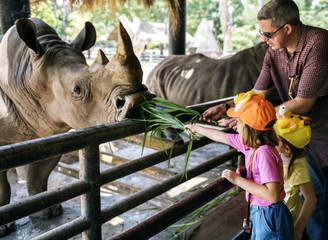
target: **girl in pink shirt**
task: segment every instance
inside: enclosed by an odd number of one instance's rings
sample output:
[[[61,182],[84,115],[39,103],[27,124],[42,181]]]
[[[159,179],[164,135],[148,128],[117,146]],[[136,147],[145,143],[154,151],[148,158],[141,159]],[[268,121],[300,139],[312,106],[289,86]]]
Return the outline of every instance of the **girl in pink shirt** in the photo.
[[[288,240],[293,239],[294,232],[292,218],[290,213],[283,201],[285,195],[283,177],[283,165],[275,146],[278,145],[278,140],[273,128],[276,118],[276,113],[272,104],[264,98],[264,95],[251,92],[246,92],[238,95],[235,99],[235,108],[230,108],[227,112],[228,117],[238,117],[237,130],[238,134],[228,134],[219,130],[215,130],[197,125],[185,125],[185,129],[188,134],[192,131],[198,133],[216,141],[228,144],[232,146],[245,155],[245,162],[247,173],[246,179],[240,176],[238,169],[236,173],[227,169],[223,171],[222,176],[234,184],[242,188],[246,191],[246,199],[248,200],[250,195],[250,218],[252,229],[251,231],[252,239],[284,239]]]

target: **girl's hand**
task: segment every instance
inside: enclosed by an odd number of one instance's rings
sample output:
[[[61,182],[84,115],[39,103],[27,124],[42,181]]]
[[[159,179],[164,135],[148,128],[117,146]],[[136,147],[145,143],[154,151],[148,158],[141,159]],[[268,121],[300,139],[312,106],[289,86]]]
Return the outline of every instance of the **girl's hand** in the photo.
[[[184,127],[186,135],[187,133],[189,136],[191,132],[196,133],[194,127],[194,125],[190,124],[186,124]]]
[[[236,185],[237,179],[241,177],[239,174],[231,170],[227,169],[223,170],[223,171],[221,176],[225,178],[231,182],[232,184]]]

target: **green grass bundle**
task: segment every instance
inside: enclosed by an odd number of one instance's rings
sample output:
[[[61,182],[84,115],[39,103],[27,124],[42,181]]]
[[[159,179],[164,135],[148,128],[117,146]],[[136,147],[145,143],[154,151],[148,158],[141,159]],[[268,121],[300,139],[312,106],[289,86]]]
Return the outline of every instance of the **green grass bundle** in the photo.
[[[160,98],[156,97],[150,100],[146,100],[140,104],[135,107],[135,108],[140,116],[140,118],[129,118],[129,120],[147,122],[148,126],[145,131],[142,147],[144,149],[148,133],[150,132],[149,140],[150,144],[153,137],[157,134],[160,142],[165,152],[169,155],[169,159],[168,164],[170,167],[170,161],[172,154],[174,145],[180,133],[184,131],[184,123],[178,117],[186,116],[192,121],[198,119],[202,115],[196,111],[176,104],[170,101]],[[173,141],[172,147],[170,153],[168,153],[164,145],[162,138],[162,132],[164,132],[166,128],[173,128],[178,130],[179,132]],[[185,158],[185,162],[183,176],[187,178],[186,173],[187,166],[192,146],[193,139],[199,140],[199,136],[192,132],[189,136],[189,142]]]

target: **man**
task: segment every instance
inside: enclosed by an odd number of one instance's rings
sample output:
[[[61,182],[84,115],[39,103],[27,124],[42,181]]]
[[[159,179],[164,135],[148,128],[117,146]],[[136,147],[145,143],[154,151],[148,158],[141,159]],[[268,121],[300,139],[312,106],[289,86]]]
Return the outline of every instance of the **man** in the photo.
[[[310,239],[316,240],[323,239],[328,239],[328,224],[327,226],[328,198],[327,184],[328,178],[328,126],[327,122],[328,114],[328,31],[302,24],[299,19],[299,10],[296,4],[291,0],[271,0],[261,8],[257,16],[262,40],[270,46],[267,51],[259,78],[258,78],[253,90],[255,92],[261,92],[267,95],[272,87],[276,88],[282,101],[293,113],[308,116],[311,120],[311,129],[312,133],[308,151],[306,156],[311,182],[314,188],[318,201],[316,207],[308,224],[307,228]],[[219,105],[211,108],[205,111],[202,118],[204,121],[208,118],[217,119],[226,112],[227,109],[234,104],[230,102],[227,104]],[[235,120],[221,119],[220,124],[226,126],[235,127]],[[275,108],[278,110],[279,106]]]

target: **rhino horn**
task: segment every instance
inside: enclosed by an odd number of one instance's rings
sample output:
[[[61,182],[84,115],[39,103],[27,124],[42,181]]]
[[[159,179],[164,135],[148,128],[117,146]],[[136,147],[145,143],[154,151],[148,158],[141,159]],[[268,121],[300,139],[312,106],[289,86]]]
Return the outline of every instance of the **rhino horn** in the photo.
[[[35,53],[39,55],[43,55],[45,51],[44,50],[41,45],[37,39],[36,28],[34,23],[30,20],[26,18],[23,18],[16,20],[15,24],[19,36],[25,43],[28,47],[32,49]]]
[[[104,52],[100,49],[99,48],[96,59],[95,60],[92,64],[91,66],[90,64],[89,71],[91,72],[95,72],[103,68],[109,61]]]
[[[78,35],[72,42],[71,45],[83,51],[88,49],[92,47],[95,44],[96,40],[96,31],[92,23],[88,22],[85,22],[85,26]]]
[[[129,35],[126,30],[123,26],[121,22],[120,21],[119,28],[118,39],[118,43],[116,53],[111,62],[113,61],[117,63],[124,69],[132,75],[135,77],[132,79],[138,79],[138,81],[143,78],[142,77],[142,71],[141,67],[140,62],[136,56],[135,55],[133,50],[133,46]]]

